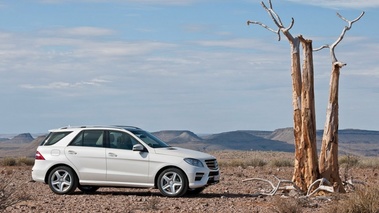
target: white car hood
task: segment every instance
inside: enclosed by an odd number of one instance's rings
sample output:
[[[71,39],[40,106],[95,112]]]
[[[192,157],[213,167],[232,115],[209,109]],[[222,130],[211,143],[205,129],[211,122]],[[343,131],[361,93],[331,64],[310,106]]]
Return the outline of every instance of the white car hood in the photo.
[[[168,155],[172,156],[176,156],[186,158],[190,158],[203,159],[216,158],[211,155],[198,151],[187,149],[176,147],[168,147],[166,148],[156,148],[155,151],[156,154]]]

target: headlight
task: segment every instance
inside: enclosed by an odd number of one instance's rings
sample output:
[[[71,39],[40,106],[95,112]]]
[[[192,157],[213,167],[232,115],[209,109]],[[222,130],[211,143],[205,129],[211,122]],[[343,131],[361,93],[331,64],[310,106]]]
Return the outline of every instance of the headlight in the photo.
[[[200,160],[191,158],[185,158],[184,161],[191,165],[198,167],[204,167],[202,162]]]

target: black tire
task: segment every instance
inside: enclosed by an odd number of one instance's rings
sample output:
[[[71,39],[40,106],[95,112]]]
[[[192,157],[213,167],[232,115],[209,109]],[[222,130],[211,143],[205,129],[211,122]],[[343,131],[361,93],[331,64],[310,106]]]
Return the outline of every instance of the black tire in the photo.
[[[74,171],[70,168],[66,166],[60,166],[55,168],[49,173],[48,182],[49,186],[52,191],[57,194],[68,194],[73,193],[76,189],[78,185],[78,180],[76,175]]]
[[[79,190],[80,190],[84,193],[89,194],[95,193],[99,188],[98,186],[84,186],[80,185],[78,186]]]
[[[161,194],[168,197],[178,197],[182,196],[187,192],[188,188],[188,181],[186,175],[180,170],[176,168],[168,168],[159,174],[159,176],[157,182],[158,189],[159,189]]]
[[[202,188],[188,189],[188,190],[186,194],[186,195],[191,196],[195,196],[201,193],[205,188],[206,187],[200,187]]]

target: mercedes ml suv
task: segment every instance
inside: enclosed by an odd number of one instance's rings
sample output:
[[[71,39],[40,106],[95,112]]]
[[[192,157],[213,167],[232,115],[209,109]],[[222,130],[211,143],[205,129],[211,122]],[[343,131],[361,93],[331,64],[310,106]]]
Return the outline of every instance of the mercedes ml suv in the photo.
[[[172,147],[148,132],[136,127],[124,126],[83,126],[79,127],[67,127],[51,130],[47,137],[43,140],[37,149],[35,157],[35,163],[32,169],[32,177],[34,181],[46,183],[55,194],[68,194],[74,192],[77,188],[86,193],[94,192],[101,187],[121,187],[158,188],[162,195],[170,197],[176,197],[188,194],[198,194],[208,186],[219,182],[219,170],[216,158],[208,154],[183,148]]]

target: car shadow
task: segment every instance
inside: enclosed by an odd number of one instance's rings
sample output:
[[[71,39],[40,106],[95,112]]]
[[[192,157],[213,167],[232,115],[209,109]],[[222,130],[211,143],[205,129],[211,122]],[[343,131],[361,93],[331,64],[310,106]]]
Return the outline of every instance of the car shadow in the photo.
[[[129,191],[131,192],[125,191],[97,191],[93,193],[84,193],[80,191],[76,191],[70,195],[103,195],[124,196],[130,196],[149,197],[153,197],[151,196],[158,197],[165,197],[159,193],[160,192],[150,191],[143,192],[135,191]],[[251,194],[231,193],[201,193],[197,195],[185,195],[180,198],[190,198],[188,199],[195,198],[202,198],[206,199],[221,198],[240,198],[255,197],[259,197],[263,195],[259,194]]]

